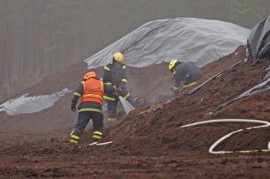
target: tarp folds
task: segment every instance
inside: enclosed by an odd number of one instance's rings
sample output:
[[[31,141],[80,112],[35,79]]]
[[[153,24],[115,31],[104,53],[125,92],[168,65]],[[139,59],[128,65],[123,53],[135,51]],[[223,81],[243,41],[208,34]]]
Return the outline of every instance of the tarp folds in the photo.
[[[176,58],[185,62],[192,62],[201,67],[212,61],[232,53],[238,46],[246,44],[247,38],[250,30],[234,24],[222,21],[214,20],[191,18],[173,18],[171,19],[164,19],[152,21],[145,24],[136,29],[112,44],[85,60],[88,64],[88,68],[90,69],[105,65],[111,62],[113,54],[118,51],[124,54],[125,58],[125,64],[131,66],[139,68],[170,61],[171,59]]]
[[[12,99],[0,105],[0,112],[5,110],[8,115],[14,115],[31,113],[35,113],[51,107],[62,97],[68,93],[73,92],[68,89],[64,88],[63,90],[49,95],[32,96],[28,96],[28,94],[25,94],[16,99]]]
[[[248,45],[248,56],[247,58],[254,60],[258,59],[269,58],[270,58],[270,15],[263,20],[253,27],[248,37],[247,43]]]

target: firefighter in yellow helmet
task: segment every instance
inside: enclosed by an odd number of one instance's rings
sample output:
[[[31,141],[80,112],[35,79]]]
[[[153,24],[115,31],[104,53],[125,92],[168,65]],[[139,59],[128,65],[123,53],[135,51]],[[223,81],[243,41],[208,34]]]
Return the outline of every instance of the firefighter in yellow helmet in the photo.
[[[76,123],[75,127],[72,132],[70,138],[70,142],[74,144],[78,144],[84,130],[89,122],[91,118],[93,122],[93,127],[92,138],[95,140],[101,139],[103,135],[103,119],[102,106],[102,102],[104,91],[103,82],[98,78],[97,77],[95,72],[91,71],[84,75],[84,78],[79,87],[75,90],[73,98],[71,104],[71,109],[74,113],[77,110],[76,105],[80,97],[80,103],[78,107],[79,114],[78,115],[78,119]]]
[[[103,76],[103,80],[104,84],[106,87],[104,95],[104,99],[106,99],[108,107],[108,121],[115,121],[117,117],[117,113],[118,95],[120,95],[129,102],[133,105],[134,105],[133,99],[127,89],[128,76],[127,75],[126,65],[123,64],[124,60],[124,57],[122,53],[118,52],[113,55],[113,58],[112,63],[107,64],[104,68]]]
[[[180,62],[180,61],[176,59],[172,59],[169,64],[168,67],[168,68],[173,75],[173,85],[172,89],[174,96],[177,96],[179,92],[183,91],[186,88],[196,85],[196,81],[204,76],[203,71],[191,62]]]

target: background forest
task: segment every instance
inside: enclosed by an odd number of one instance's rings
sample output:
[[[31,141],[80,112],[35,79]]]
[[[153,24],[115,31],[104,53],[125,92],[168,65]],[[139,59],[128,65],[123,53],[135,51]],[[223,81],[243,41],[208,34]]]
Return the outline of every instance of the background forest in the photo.
[[[191,17],[220,20],[234,23],[249,28],[251,28],[261,20],[270,14],[270,0],[170,0],[0,0],[0,100],[7,98],[8,96],[39,82],[47,76],[65,68],[75,63],[82,61],[148,21],[178,17]]]

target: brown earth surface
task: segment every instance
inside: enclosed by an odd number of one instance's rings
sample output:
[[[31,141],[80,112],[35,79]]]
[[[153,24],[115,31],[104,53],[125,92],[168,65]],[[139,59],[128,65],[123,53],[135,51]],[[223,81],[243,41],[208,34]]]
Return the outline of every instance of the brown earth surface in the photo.
[[[175,99],[168,101],[163,101],[165,95],[169,94],[171,83],[171,75],[168,71],[166,63],[151,66],[143,68],[135,68],[129,67],[129,86],[131,93],[134,97],[140,96],[146,99],[150,104],[137,108],[121,121],[112,124],[105,121],[105,136],[102,141],[115,141],[110,144],[102,146],[88,146],[91,141],[91,123],[86,129],[79,146],[75,147],[68,143],[69,135],[76,121],[77,113],[73,113],[69,110],[72,93],[59,100],[53,107],[37,113],[9,116],[2,112],[0,114],[0,140],[1,144],[0,151],[1,160],[0,165],[0,178],[21,178],[28,177],[39,178],[44,177],[83,178],[246,178],[270,178],[270,152],[262,152],[242,153],[236,152],[229,154],[211,154],[207,151],[211,145],[226,134],[241,129],[258,125],[250,123],[216,123],[184,128],[180,128],[180,126],[196,122],[214,119],[253,119],[270,121],[270,93],[267,91],[255,94],[236,101],[223,108],[212,113],[218,106],[234,98],[261,82],[266,73],[265,69],[269,66],[269,60],[263,60],[254,65],[251,61],[244,62],[245,47],[241,46],[233,53],[206,65],[203,69],[206,75],[198,83],[204,82],[215,74],[237,62],[242,60],[243,62],[202,86],[197,92],[190,95],[181,95]],[[87,71],[85,63],[80,63],[49,77],[38,84],[9,98],[14,98],[26,93],[33,95],[50,94],[67,87],[72,90],[76,89],[83,75]],[[216,150],[226,151],[255,150],[267,149],[267,145],[270,140],[270,127],[245,130],[235,134],[217,146]],[[95,70],[101,75],[102,67]]]

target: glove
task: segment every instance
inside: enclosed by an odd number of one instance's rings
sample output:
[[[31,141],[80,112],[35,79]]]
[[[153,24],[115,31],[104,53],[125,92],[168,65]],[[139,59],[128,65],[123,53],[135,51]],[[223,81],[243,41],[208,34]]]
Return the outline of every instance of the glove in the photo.
[[[184,92],[184,87],[182,87],[184,86],[180,87],[179,92],[180,94],[183,90]]]
[[[76,110],[76,105],[75,104],[71,104],[71,109],[74,113]]]
[[[171,89],[173,93],[174,98],[175,97],[180,93],[183,91],[184,91],[184,90],[183,86],[178,89],[180,90],[174,90],[174,87],[171,88]]]
[[[123,90],[123,89],[119,87],[118,86],[117,91],[118,94],[122,92]]]
[[[118,87],[118,88],[122,88],[122,89],[126,88],[126,84],[127,83],[121,82]]]
[[[113,85],[113,86],[114,91],[113,91],[117,96],[118,94],[116,86]]]

